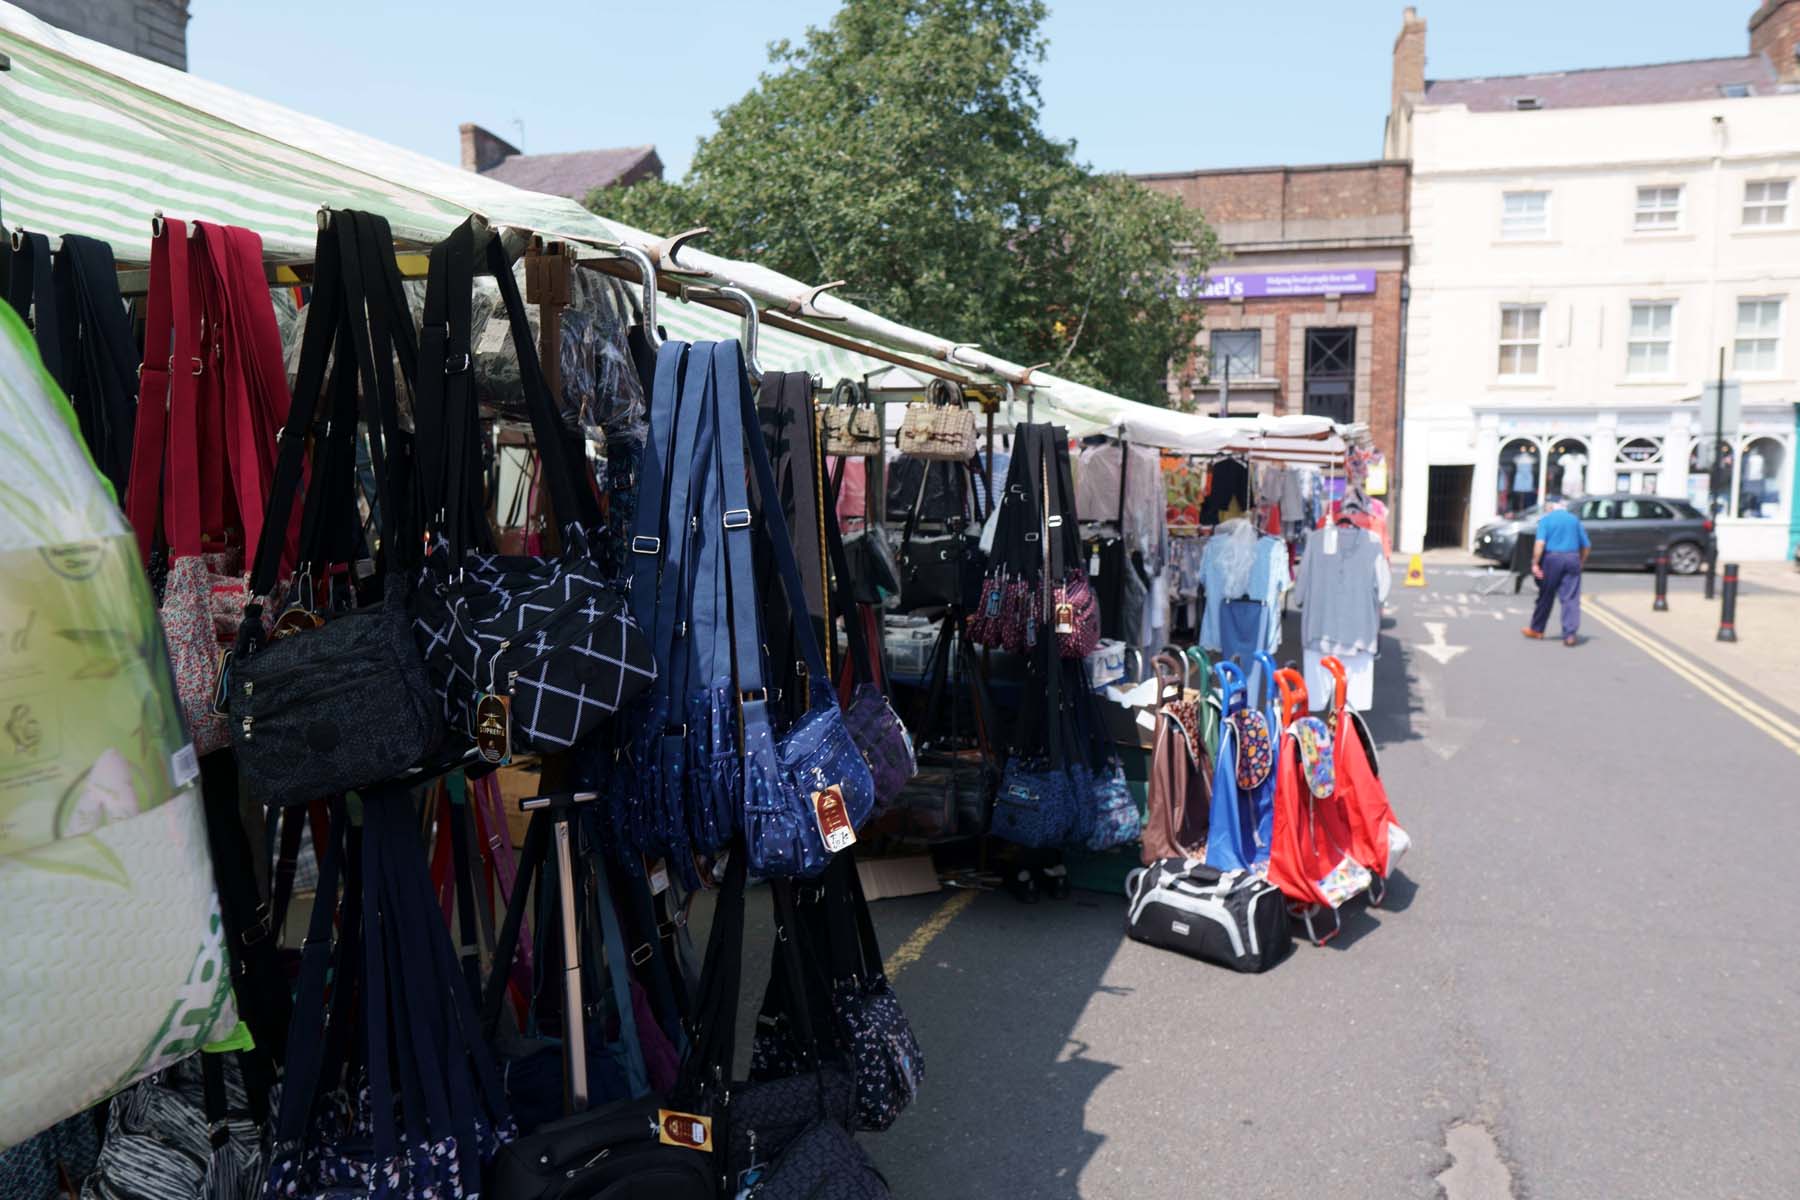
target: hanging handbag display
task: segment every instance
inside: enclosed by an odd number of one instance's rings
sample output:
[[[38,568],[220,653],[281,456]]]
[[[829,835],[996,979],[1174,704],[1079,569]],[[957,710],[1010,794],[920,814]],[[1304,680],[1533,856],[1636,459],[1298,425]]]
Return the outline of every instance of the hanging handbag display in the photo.
[[[472,218],[433,249],[419,349],[417,424],[418,457],[431,547],[413,605],[417,640],[441,702],[444,723],[489,762],[503,762],[515,748],[547,752],[570,748],[651,684],[657,668],[649,643],[589,552],[600,519],[580,449],[560,423],[536,357],[522,300],[501,240],[490,234],[481,253],[498,286],[520,356],[519,364],[537,452],[563,542],[559,558],[493,555],[478,460],[481,432],[474,385],[468,371],[471,293],[478,251]]]
[[[977,426],[974,412],[965,405],[960,387],[949,380],[934,377],[924,399],[909,404],[897,435],[897,445],[901,454],[930,461],[966,463],[977,454]]]
[[[400,430],[391,366],[397,357],[404,373],[413,369],[412,332],[386,221],[374,215],[339,211],[319,230],[312,300],[293,404],[285,426],[235,651],[221,683],[229,708],[231,736],[249,797],[267,806],[285,806],[395,778],[433,754],[442,739],[441,703],[431,688],[413,638],[408,610],[410,441]],[[292,603],[264,635],[263,598],[272,599],[295,496],[301,487],[306,447],[318,416],[325,417],[308,475]],[[358,390],[377,408],[366,416],[380,533],[379,551],[369,546],[357,509]],[[356,608],[353,576],[374,572],[378,552],[386,569],[379,601]],[[326,364],[335,344],[330,390],[326,395]]]
[[[182,221],[162,220],[153,239],[146,312],[146,345],[170,348],[145,362],[139,383],[143,401],[132,444],[131,484],[122,497],[145,561],[162,583],[159,611],[183,714],[199,754],[228,745],[231,735],[215,702],[222,654],[233,645],[248,595],[244,567],[245,549],[257,546],[274,470],[278,430],[291,404],[263,268],[260,238],[247,230],[196,222],[191,233]]]
[[[826,455],[837,457],[879,457],[884,453],[880,417],[863,384],[852,379],[841,379],[833,389],[830,403],[820,409],[823,432],[823,450]]]

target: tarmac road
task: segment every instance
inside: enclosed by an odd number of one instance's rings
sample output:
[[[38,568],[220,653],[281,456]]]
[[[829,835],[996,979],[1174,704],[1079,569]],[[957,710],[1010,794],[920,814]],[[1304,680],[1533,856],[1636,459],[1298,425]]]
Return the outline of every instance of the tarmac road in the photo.
[[[1122,898],[1078,892],[1072,901],[1024,906],[1002,893],[966,900],[895,982],[928,1058],[925,1091],[891,1131],[863,1139],[899,1198],[1136,1198],[1152,1195],[1271,1197],[1791,1198],[1800,1194],[1800,891],[1791,882],[1800,822],[1800,754],[1612,629],[1590,620],[1578,649],[1520,638],[1528,594],[1477,597],[1471,573],[1438,572],[1425,590],[1394,589],[1371,720],[1392,802],[1415,841],[1384,909],[1355,905],[1342,938],[1322,949],[1305,944],[1271,973],[1247,978],[1125,940]],[[883,947],[891,953],[958,892],[876,903]],[[1595,580],[1595,591],[1648,593],[1648,577]],[[1800,713],[1764,707],[1800,738]]]

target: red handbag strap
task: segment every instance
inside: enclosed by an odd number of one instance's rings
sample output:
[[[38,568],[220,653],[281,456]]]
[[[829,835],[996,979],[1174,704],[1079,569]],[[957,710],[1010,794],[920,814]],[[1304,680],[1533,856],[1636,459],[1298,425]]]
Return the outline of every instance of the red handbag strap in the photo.
[[[222,307],[214,320],[224,339],[223,367],[224,443],[229,464],[231,496],[243,524],[245,546],[257,546],[275,466],[279,432],[291,404],[281,346],[263,266],[262,239],[252,231],[237,227],[204,225]],[[291,565],[297,549],[298,529],[290,524],[282,561]]]
[[[229,488],[229,458],[224,430],[228,366],[225,354],[226,341],[221,321],[225,308],[221,277],[214,259],[216,239],[203,223],[195,222],[191,239],[190,278],[198,308],[197,351],[200,362],[195,378],[194,433],[192,441],[198,459],[196,477],[199,497],[199,544],[193,552],[221,549],[233,540],[229,532],[233,524]]]
[[[190,415],[195,341],[186,226],[181,220],[166,220],[153,240],[149,285],[146,300],[145,356],[140,372],[140,400],[134,434],[131,474],[126,497],[126,513],[136,532],[142,556],[147,563],[160,525],[174,549],[176,511],[197,517],[197,504],[176,506],[165,490],[167,480],[180,487],[184,478],[172,470],[176,465],[171,444],[175,416],[176,380],[182,378],[183,420]],[[177,360],[184,364],[181,371],[174,370]]]

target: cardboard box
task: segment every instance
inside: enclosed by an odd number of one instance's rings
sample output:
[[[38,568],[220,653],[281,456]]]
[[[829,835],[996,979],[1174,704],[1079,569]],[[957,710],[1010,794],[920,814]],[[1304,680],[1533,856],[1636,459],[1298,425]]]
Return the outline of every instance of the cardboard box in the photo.
[[[940,890],[939,878],[931,857],[927,854],[901,857],[857,859],[858,871],[866,897],[870,901],[886,898],[934,893]]]

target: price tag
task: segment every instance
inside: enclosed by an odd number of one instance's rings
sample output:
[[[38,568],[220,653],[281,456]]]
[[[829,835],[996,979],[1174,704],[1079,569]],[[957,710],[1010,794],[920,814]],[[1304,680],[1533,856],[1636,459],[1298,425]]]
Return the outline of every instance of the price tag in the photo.
[[[823,790],[813,793],[812,800],[815,816],[821,837],[827,849],[833,853],[840,852],[856,842],[856,835],[848,816],[840,785],[835,784]]]
[[[668,1145],[705,1152],[712,1151],[711,1122],[707,1117],[659,1108],[658,1113],[659,1141]]]
[[[510,703],[507,697],[491,692],[482,696],[476,709],[476,745],[482,759],[489,764],[502,764],[510,758]]]
[[[670,878],[665,860],[660,859],[649,865],[647,871],[647,877],[653,895],[659,895],[670,887]]]
[[[170,756],[170,764],[174,787],[178,790],[186,786],[199,776],[199,770],[196,751],[194,746],[191,742],[184,745]]]
[[[494,355],[503,352],[510,329],[509,321],[503,320],[489,319],[484,328],[475,348],[476,355]]]
[[[1087,571],[1090,577],[1098,577],[1101,573],[1101,563],[1100,556],[1097,550],[1090,554],[1088,562]]]
[[[1324,532],[1323,547],[1323,553],[1327,555],[1335,555],[1338,550],[1338,531],[1335,522],[1328,525]]]

